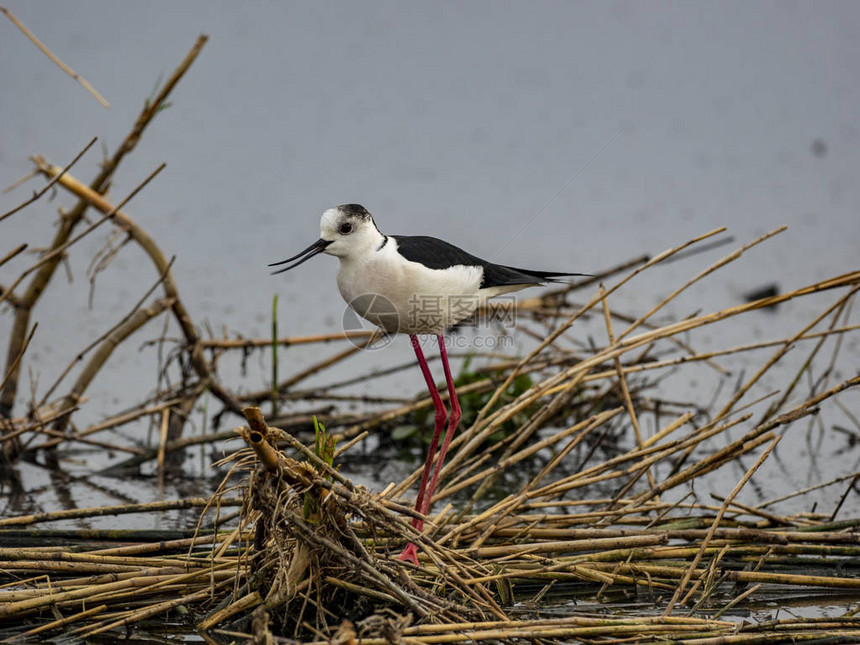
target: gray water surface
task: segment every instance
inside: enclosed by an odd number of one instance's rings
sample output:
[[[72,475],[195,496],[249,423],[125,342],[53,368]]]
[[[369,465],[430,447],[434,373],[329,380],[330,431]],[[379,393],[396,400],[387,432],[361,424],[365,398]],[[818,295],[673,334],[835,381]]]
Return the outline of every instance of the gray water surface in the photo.
[[[517,266],[593,273],[645,253],[653,254],[724,225],[736,244],[650,271],[617,295],[611,306],[636,317],[732,248],[787,223],[788,230],[709,278],[669,308],[673,318],[738,304],[747,291],[775,282],[784,291],[856,269],[860,255],[860,128],[857,107],[860,103],[860,5],[848,2],[791,3],[773,2],[670,5],[655,2],[573,3],[432,3],[14,2],[5,3],[41,40],[109,100],[108,111],[52,64],[7,21],[0,22],[0,181],[6,186],[31,170],[28,155],[38,153],[63,166],[95,135],[111,151],[121,142],[156,83],[167,78],[202,31],[212,39],[116,176],[109,196],[117,202],[164,160],[168,168],[125,209],[176,259],[174,269],[182,298],[197,323],[253,337],[269,335],[272,296],[279,294],[280,333],[288,336],[338,330],[344,306],[334,284],[336,261],[321,257],[283,276],[270,277],[267,264],[298,252],[317,238],[319,213],[331,205],[355,201],[369,208],[383,232],[443,236],[479,256]],[[25,360],[21,391],[43,392],[80,350],[126,313],[158,277],[146,257],[130,246],[98,277],[91,307],[86,268],[108,235],[102,230],[79,244],[69,260],[72,283],[60,271],[33,313],[40,327]],[[849,416],[835,411],[824,428],[799,432],[779,448],[781,460],[765,479],[766,497],[857,471],[857,453],[829,425],[853,427]],[[154,353],[138,347],[161,332],[148,327],[121,349],[88,391],[92,403],[77,417],[81,426],[124,408],[153,390],[156,380]],[[826,294],[699,333],[691,341],[701,351],[794,334],[837,296]],[[52,204],[44,200],[0,224],[0,257],[23,241],[37,248],[50,241],[56,208],[74,203],[62,191]],[[401,338],[384,350],[353,358],[356,373],[410,359],[408,344]],[[842,346],[836,379],[856,374],[860,353],[856,333]],[[377,393],[410,396],[423,387],[417,369],[410,380],[381,381]],[[243,387],[252,389],[268,383],[268,363],[253,359]],[[288,369],[297,371],[318,358],[317,349],[291,350]],[[7,284],[34,259],[26,255],[0,268],[0,283]],[[95,173],[100,153],[92,150],[72,173],[87,182]],[[735,374],[757,370],[767,355],[727,360]],[[0,212],[20,203],[40,181],[0,197]],[[675,398],[711,398],[688,381],[673,384]],[[839,399],[856,417],[860,404],[857,392],[847,392]],[[790,379],[805,356],[794,352],[783,374]],[[87,493],[76,501],[81,506],[105,502],[102,493]],[[12,316],[0,311],[0,338],[7,338]],[[820,494],[832,510],[840,486]],[[720,494],[730,491],[741,473],[730,473]],[[761,389],[784,387],[779,378]]]

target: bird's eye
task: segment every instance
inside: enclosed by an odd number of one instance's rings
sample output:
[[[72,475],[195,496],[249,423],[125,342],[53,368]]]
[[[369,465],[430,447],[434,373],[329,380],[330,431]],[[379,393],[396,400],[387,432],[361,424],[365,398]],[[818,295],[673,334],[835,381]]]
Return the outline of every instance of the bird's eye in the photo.
[[[353,228],[352,224],[348,222],[340,224],[339,230],[339,234],[346,235],[352,232]]]

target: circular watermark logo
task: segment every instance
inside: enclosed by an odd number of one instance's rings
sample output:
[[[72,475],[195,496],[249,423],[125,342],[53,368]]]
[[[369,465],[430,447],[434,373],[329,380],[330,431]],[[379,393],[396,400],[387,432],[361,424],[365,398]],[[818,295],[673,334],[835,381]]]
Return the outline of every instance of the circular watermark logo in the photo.
[[[379,349],[389,344],[396,332],[437,335],[448,329],[473,329],[468,339],[459,336],[457,347],[488,348],[507,346],[513,340],[504,330],[514,327],[516,322],[515,299],[501,299],[492,305],[478,308],[479,301],[476,295],[437,295],[415,294],[409,298],[405,312],[398,311],[393,302],[381,294],[367,293],[356,297],[349,301],[342,314],[342,328],[350,343],[363,349]]]
[[[395,330],[399,328],[399,314],[391,301],[382,295],[376,294],[363,294],[350,300],[342,315],[342,328],[351,344],[370,350],[381,349],[390,343],[394,335],[385,330]],[[367,336],[354,332],[376,332],[375,340],[367,346]]]

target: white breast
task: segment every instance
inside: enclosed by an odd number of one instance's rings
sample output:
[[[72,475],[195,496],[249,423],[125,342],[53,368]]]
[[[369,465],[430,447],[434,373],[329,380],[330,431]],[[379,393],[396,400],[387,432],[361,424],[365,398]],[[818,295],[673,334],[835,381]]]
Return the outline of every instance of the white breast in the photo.
[[[474,266],[457,266],[442,270],[429,269],[420,263],[407,261],[396,252],[396,246],[390,241],[380,251],[357,258],[341,258],[337,281],[341,296],[359,315],[389,332],[441,334],[444,330],[470,316],[484,297],[479,291],[483,268]]]

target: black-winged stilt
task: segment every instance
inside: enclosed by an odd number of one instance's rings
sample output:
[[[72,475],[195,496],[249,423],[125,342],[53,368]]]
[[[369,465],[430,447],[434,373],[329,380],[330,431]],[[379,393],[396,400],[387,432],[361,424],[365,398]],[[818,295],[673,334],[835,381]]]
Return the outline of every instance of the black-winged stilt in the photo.
[[[341,295],[356,313],[390,333],[408,333],[435,409],[435,429],[428,451],[414,509],[426,517],[446,454],[459,422],[461,413],[448,360],[443,334],[447,329],[471,316],[480,304],[492,297],[568,277],[588,274],[547,272],[514,268],[482,260],[445,241],[425,236],[387,236],[379,231],[370,213],[359,204],[346,204],[325,211],[320,220],[320,239],[298,254],[271,266],[295,262],[274,272],[279,273],[294,268],[317,254],[324,253],[338,257],[340,261],[337,282]],[[450,417],[439,394],[416,334],[432,334],[437,337],[451,408]],[[410,542],[399,558],[417,564],[417,547]],[[447,418],[448,424],[428,486],[428,478]],[[417,518],[411,523],[418,532],[423,528],[423,522]]]

